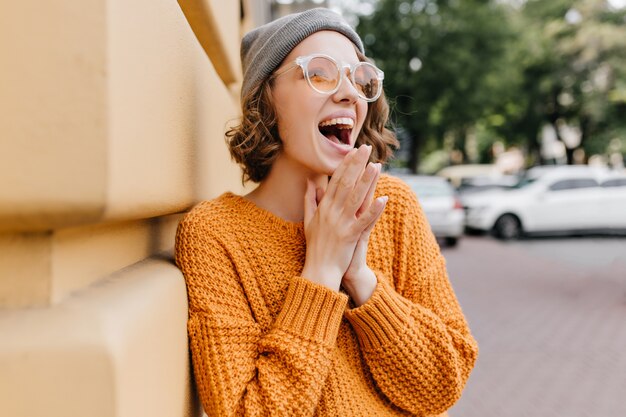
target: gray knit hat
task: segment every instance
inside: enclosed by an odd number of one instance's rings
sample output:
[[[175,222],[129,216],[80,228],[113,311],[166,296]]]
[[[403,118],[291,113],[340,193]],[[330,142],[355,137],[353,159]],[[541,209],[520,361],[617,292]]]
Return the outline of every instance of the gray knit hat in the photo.
[[[264,81],[281,63],[291,51],[295,47],[307,37],[316,32],[324,30],[331,30],[341,33],[354,43],[360,52],[364,53],[362,41],[358,35],[340,15],[328,9],[322,8],[314,8],[301,13],[291,14],[261,26],[247,33],[241,41],[241,57],[243,73],[243,83],[240,96],[244,97],[250,90]]]

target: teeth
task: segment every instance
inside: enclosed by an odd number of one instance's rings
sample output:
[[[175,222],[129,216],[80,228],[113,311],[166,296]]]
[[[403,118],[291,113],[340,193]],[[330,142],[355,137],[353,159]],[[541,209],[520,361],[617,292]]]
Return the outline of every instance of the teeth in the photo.
[[[354,124],[354,121],[350,118],[336,118],[328,120],[322,122],[319,126],[322,127],[334,125],[340,125],[339,128],[352,128]]]

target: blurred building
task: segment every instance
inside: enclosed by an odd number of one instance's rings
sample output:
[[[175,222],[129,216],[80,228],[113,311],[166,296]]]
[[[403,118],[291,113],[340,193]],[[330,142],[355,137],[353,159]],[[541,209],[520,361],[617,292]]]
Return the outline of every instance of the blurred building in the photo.
[[[227,189],[242,193],[240,171],[231,161],[223,141],[226,123],[238,115],[240,73],[239,40],[244,31],[271,18],[270,1],[181,0],[174,2],[91,0],[28,1],[3,3],[0,15],[0,49],[3,61],[0,94],[0,415],[10,417],[113,417],[172,417],[200,415],[191,383],[186,332],[187,308],[183,277],[170,260],[175,228],[182,213],[198,201],[215,197]]]
[[[302,12],[315,7],[329,7],[328,0],[275,0],[271,2],[271,16],[273,20],[288,14]]]

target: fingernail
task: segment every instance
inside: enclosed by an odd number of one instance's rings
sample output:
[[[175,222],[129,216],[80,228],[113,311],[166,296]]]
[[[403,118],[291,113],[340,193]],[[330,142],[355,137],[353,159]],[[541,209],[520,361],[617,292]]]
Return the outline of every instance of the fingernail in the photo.
[[[381,203],[386,204],[388,200],[388,196],[381,196],[383,197],[379,197],[378,199]]]

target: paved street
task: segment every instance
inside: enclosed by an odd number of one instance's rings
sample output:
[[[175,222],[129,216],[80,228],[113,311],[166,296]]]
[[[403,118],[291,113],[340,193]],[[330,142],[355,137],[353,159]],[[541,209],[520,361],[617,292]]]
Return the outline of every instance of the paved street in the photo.
[[[584,238],[534,239],[511,243],[503,243],[488,237],[466,237],[457,248],[443,249],[452,282],[480,348],[479,359],[462,398],[450,412],[450,417],[626,417],[626,238]]]

